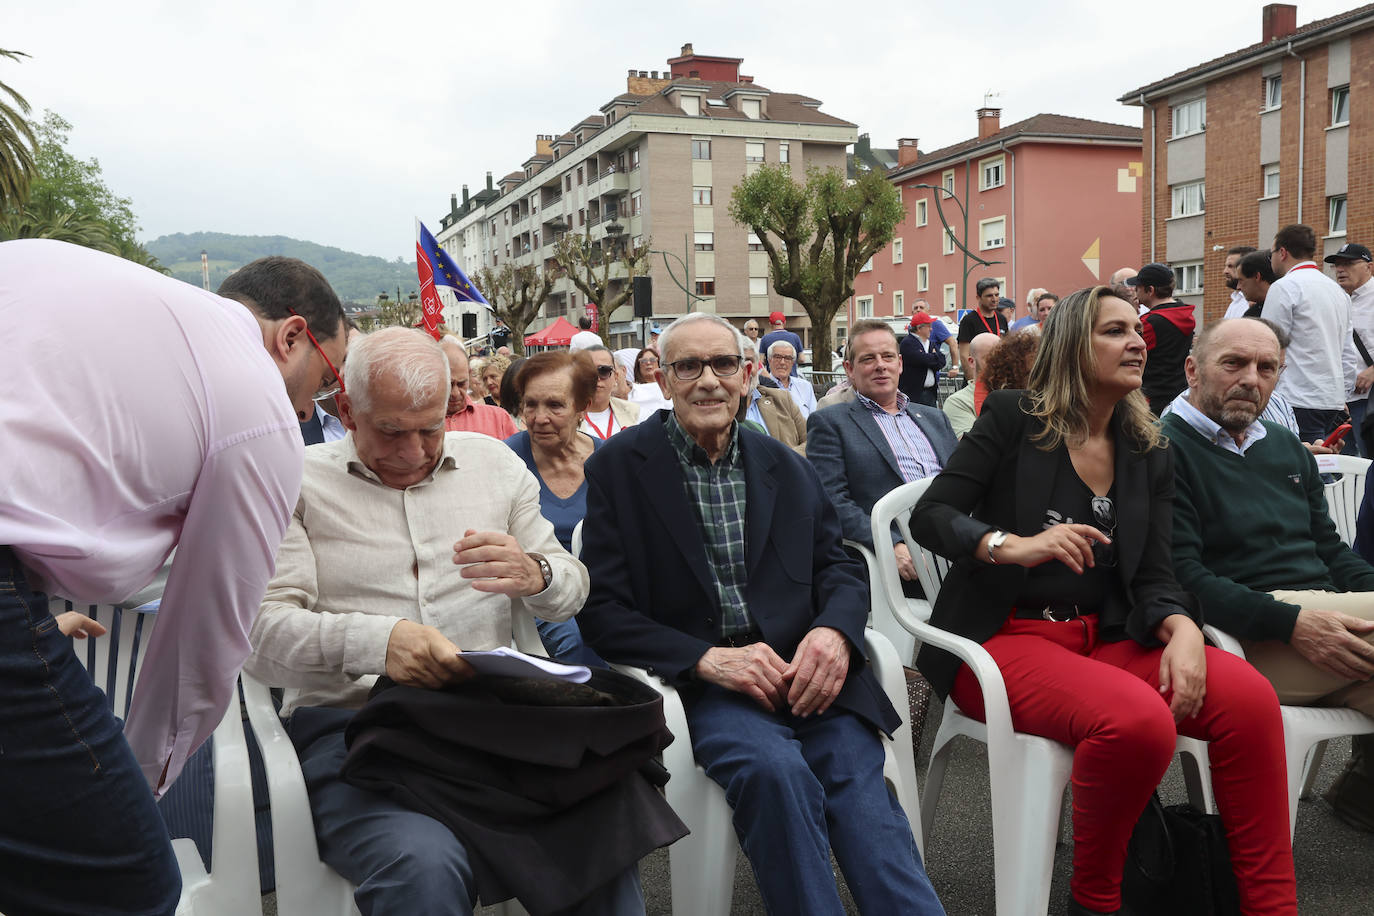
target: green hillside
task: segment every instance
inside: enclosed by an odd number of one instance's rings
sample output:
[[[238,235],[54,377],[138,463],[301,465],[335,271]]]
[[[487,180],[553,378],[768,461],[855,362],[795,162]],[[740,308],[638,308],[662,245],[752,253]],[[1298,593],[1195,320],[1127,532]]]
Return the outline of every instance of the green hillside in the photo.
[[[234,270],[260,257],[271,255],[283,255],[300,259],[320,269],[343,301],[371,304],[382,290],[394,297],[399,286],[404,296],[418,287],[415,263],[364,255],[283,236],[249,236],[210,232],[168,234],[148,242],[145,247],[177,278],[197,286],[201,285],[201,252],[206,250],[209,260],[211,289],[215,289]]]

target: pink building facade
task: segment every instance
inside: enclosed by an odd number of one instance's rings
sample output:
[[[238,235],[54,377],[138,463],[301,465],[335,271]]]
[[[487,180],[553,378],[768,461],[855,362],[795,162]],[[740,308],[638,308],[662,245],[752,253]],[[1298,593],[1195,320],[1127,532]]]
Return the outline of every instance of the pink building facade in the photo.
[[[891,242],[856,278],[848,312],[849,322],[872,316],[904,325],[918,299],[926,301],[932,314],[954,317],[958,309],[974,307],[976,281],[987,276],[1001,281],[1004,295],[1018,303],[1017,317],[1025,314],[1026,292],[1040,286],[1062,296],[1083,286],[1108,282],[1113,271],[1124,266],[1137,267],[1141,248],[1142,144],[1140,128],[1043,113],[1002,129],[997,108],[978,111],[979,136],[929,154],[920,152],[914,139],[899,140],[899,166],[888,175],[901,194],[906,213]]]

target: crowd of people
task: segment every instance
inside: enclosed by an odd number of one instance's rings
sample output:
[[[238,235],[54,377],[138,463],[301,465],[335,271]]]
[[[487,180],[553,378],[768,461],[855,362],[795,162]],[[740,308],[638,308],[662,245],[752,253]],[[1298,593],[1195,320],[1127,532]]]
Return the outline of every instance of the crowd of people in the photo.
[[[642,667],[680,689],[694,758],[723,789],[769,912],[842,913],[831,854],[864,913],[942,914],[903,810],[884,783],[881,738],[901,722],[864,658],[868,575],[843,540],[894,553],[906,593],[920,596],[915,557],[897,530],[875,544],[872,506],[900,484],[933,479],[910,521],[917,542],[953,562],[932,609],[933,624],[983,644],[1003,673],[1015,728],[1074,748],[1072,914],[1119,912],[1128,838],[1183,735],[1208,740],[1212,779],[1244,914],[1296,914],[1280,703],[1374,709],[1374,537],[1344,545],[1328,515],[1315,455],[1360,445],[1373,372],[1374,302],[1369,249],[1349,243],[1330,256],[1335,281],[1317,268],[1312,230],[1288,225],[1267,252],[1232,248],[1223,275],[1235,295],[1226,319],[1199,326],[1163,263],[1119,271],[1113,282],[1065,294],[1028,290],[1023,318],[995,280],[977,281],[977,305],[952,330],[919,301],[904,335],[871,318],[848,327],[841,383],[821,396],[797,366],[803,345],[781,312],[736,324],[693,312],[654,332],[648,345],[612,351],[586,320],[569,347],[515,359],[407,328],[358,332],[319,272],[292,258],[266,258],[238,270],[214,296],[105,255],[51,241],[0,244],[0,315],[13,330],[15,355],[0,404],[9,447],[0,456],[0,847],[0,912],[173,912],[180,880],[153,798],[168,788],[223,714],[240,667],[277,689],[308,787],[321,858],[353,884],[362,913],[450,913],[513,896],[542,913],[642,914],[637,860],[686,832],[641,767],[666,741],[661,712],[641,702],[610,725],[561,695],[531,732],[503,724],[511,694],[478,674],[461,653],[511,645],[522,614],[532,617],[549,656],[598,671],[601,702],[617,689],[607,663]],[[78,617],[53,620],[41,593],[114,603],[143,586],[177,550],[127,727],[116,722],[70,650],[70,635],[101,636]],[[520,765],[381,762],[369,747],[449,742],[459,708],[476,750]],[[1343,820],[1374,829],[1374,787],[1368,741],[1359,740],[1329,799]],[[925,646],[914,662],[938,693],[976,718],[983,696],[973,675],[950,654]],[[575,797],[530,778],[524,765],[552,760],[586,783],[605,759],[621,761],[611,788]],[[1243,640],[1244,660],[1204,644],[1204,621]],[[56,376],[48,358],[57,341],[84,354]],[[366,725],[404,708],[403,738]],[[945,374],[970,382],[941,397]]]

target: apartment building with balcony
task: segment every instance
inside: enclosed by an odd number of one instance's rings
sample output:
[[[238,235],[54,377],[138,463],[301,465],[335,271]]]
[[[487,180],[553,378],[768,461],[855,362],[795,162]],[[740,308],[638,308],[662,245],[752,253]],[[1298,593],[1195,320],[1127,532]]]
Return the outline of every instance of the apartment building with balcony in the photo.
[[[1078,288],[1106,281],[1117,267],[1135,262],[1140,251],[1141,131],[1134,127],[1053,114],[1039,114],[1003,128],[1000,109],[985,107],[977,110],[977,136],[932,152],[920,151],[916,138],[899,139],[897,167],[887,174],[901,195],[906,213],[889,246],[875,255],[856,278],[849,310],[853,320],[871,317],[888,319],[896,328],[906,324],[916,300],[925,300],[932,314],[954,317],[959,309],[974,307],[976,281],[988,276],[1000,281],[1004,295],[1018,301],[1018,316],[1025,313],[1025,295],[1031,288],[1042,287],[1063,295]],[[962,251],[956,240],[979,258],[992,263],[985,267]]]
[[[1227,249],[1240,244],[1268,248],[1278,227],[1295,222],[1312,226],[1329,254],[1346,241],[1374,245],[1374,90],[1374,4],[1297,27],[1297,6],[1271,3],[1261,9],[1261,41],[1123,94],[1120,102],[1141,107],[1145,142],[1144,183],[1149,192],[1142,202],[1142,246],[1138,260],[1165,262],[1174,268],[1182,298],[1196,305],[1200,321],[1217,319],[1224,313],[1230,294],[1220,279]]]
[[[787,163],[800,178],[808,167],[845,168],[847,147],[857,139],[856,125],[820,111],[821,102],[808,96],[767,89],[739,71],[743,59],[696,54],[689,43],[664,71],[629,70],[624,90],[562,134],[537,134],[533,153],[521,166],[475,195],[453,196],[436,238],[467,273],[508,262],[551,266],[555,243],[566,232],[587,233],[595,249],[611,254],[617,246],[650,239],[658,252],[650,258],[654,320],[666,321],[689,310],[713,311],[741,325],[749,316],[764,319],[770,311],[784,311],[790,328],[808,337],[809,319],[796,303],[771,291],[767,256],[747,228],[732,221],[727,208],[736,183],[764,163]],[[561,315],[576,319],[587,304],[567,277],[558,280],[532,333]],[[628,307],[616,314],[611,333],[628,339],[637,332]]]

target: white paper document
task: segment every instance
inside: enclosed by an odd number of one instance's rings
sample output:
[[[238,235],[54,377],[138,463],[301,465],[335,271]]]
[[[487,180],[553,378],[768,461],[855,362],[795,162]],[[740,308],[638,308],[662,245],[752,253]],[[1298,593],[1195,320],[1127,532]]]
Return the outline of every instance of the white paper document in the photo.
[[[587,666],[561,664],[547,658],[529,655],[508,647],[500,647],[490,651],[465,651],[459,653],[460,658],[469,663],[479,674],[490,675],[562,680],[574,683],[586,683],[590,678],[591,671]]]

